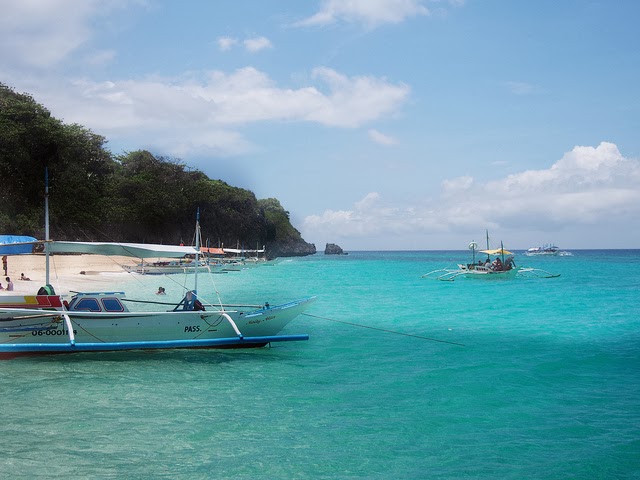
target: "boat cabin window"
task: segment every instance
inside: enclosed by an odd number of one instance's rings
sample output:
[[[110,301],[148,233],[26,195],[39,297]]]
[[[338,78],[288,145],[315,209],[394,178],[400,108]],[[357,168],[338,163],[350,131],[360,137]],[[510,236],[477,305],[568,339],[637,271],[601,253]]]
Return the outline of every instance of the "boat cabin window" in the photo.
[[[104,308],[104,311],[111,312],[121,312],[125,311],[123,306],[117,298],[106,298],[101,300]]]
[[[83,311],[100,312],[101,310],[100,306],[95,298],[85,298],[80,300],[73,305],[72,309],[76,311]]]
[[[75,311],[108,312],[123,312],[127,310],[125,308],[118,298],[114,297],[98,298],[87,297],[89,298],[81,298],[76,301],[71,303],[71,309]]]

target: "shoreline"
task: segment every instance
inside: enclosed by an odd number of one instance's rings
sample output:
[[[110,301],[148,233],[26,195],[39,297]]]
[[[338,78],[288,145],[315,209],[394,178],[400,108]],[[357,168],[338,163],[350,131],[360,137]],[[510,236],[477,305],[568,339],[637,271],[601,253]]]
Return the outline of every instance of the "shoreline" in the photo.
[[[87,291],[106,288],[113,285],[117,280],[117,274],[129,275],[121,265],[135,265],[140,259],[123,256],[106,256],[85,254],[75,255],[58,255],[50,255],[50,282],[58,294],[67,294],[71,291]],[[40,287],[45,286],[46,271],[44,254],[29,254],[8,256],[7,266],[8,268],[7,275],[1,270],[0,282],[4,289],[0,291],[0,295],[22,294],[27,295],[35,295]],[[13,291],[4,290],[7,286],[6,277],[9,276],[15,286]],[[19,280],[22,273],[31,280]]]

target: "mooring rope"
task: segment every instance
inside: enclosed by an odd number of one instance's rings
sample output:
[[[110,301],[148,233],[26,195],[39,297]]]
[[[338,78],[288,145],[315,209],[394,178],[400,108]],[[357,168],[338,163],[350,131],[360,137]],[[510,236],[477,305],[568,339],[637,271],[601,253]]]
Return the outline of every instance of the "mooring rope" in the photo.
[[[465,344],[443,340],[412,334],[405,333],[371,326],[359,324],[351,322],[343,321],[321,316],[314,315],[306,313],[302,313],[302,315],[334,322],[364,328],[405,336],[426,340],[435,342],[442,343],[450,344],[460,346],[466,346]]]

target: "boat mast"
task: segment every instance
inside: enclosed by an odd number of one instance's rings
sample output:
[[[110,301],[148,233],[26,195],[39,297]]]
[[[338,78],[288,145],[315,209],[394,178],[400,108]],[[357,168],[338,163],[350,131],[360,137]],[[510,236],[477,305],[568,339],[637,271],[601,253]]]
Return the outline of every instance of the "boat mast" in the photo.
[[[197,299],[198,278],[199,262],[199,258],[201,238],[201,234],[199,222],[200,215],[198,206],[196,217],[196,227],[195,244],[196,251],[195,258],[195,262],[194,289],[195,299]]]
[[[49,201],[48,196],[49,196],[48,173],[48,167],[45,167],[45,285],[50,285],[50,273],[49,250],[50,233],[49,230]]]
[[[486,248],[488,252],[490,249],[489,240],[488,229],[486,229]],[[487,259],[490,260],[490,256],[491,255],[487,254]]]

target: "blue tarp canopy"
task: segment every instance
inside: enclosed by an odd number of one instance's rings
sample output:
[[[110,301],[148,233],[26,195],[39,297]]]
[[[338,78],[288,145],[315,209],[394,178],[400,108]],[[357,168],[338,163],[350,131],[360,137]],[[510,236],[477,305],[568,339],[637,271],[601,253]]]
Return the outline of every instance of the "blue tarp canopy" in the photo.
[[[34,244],[38,242],[36,238],[28,236],[8,235],[0,235],[0,255],[9,255],[28,254],[32,253]]]

